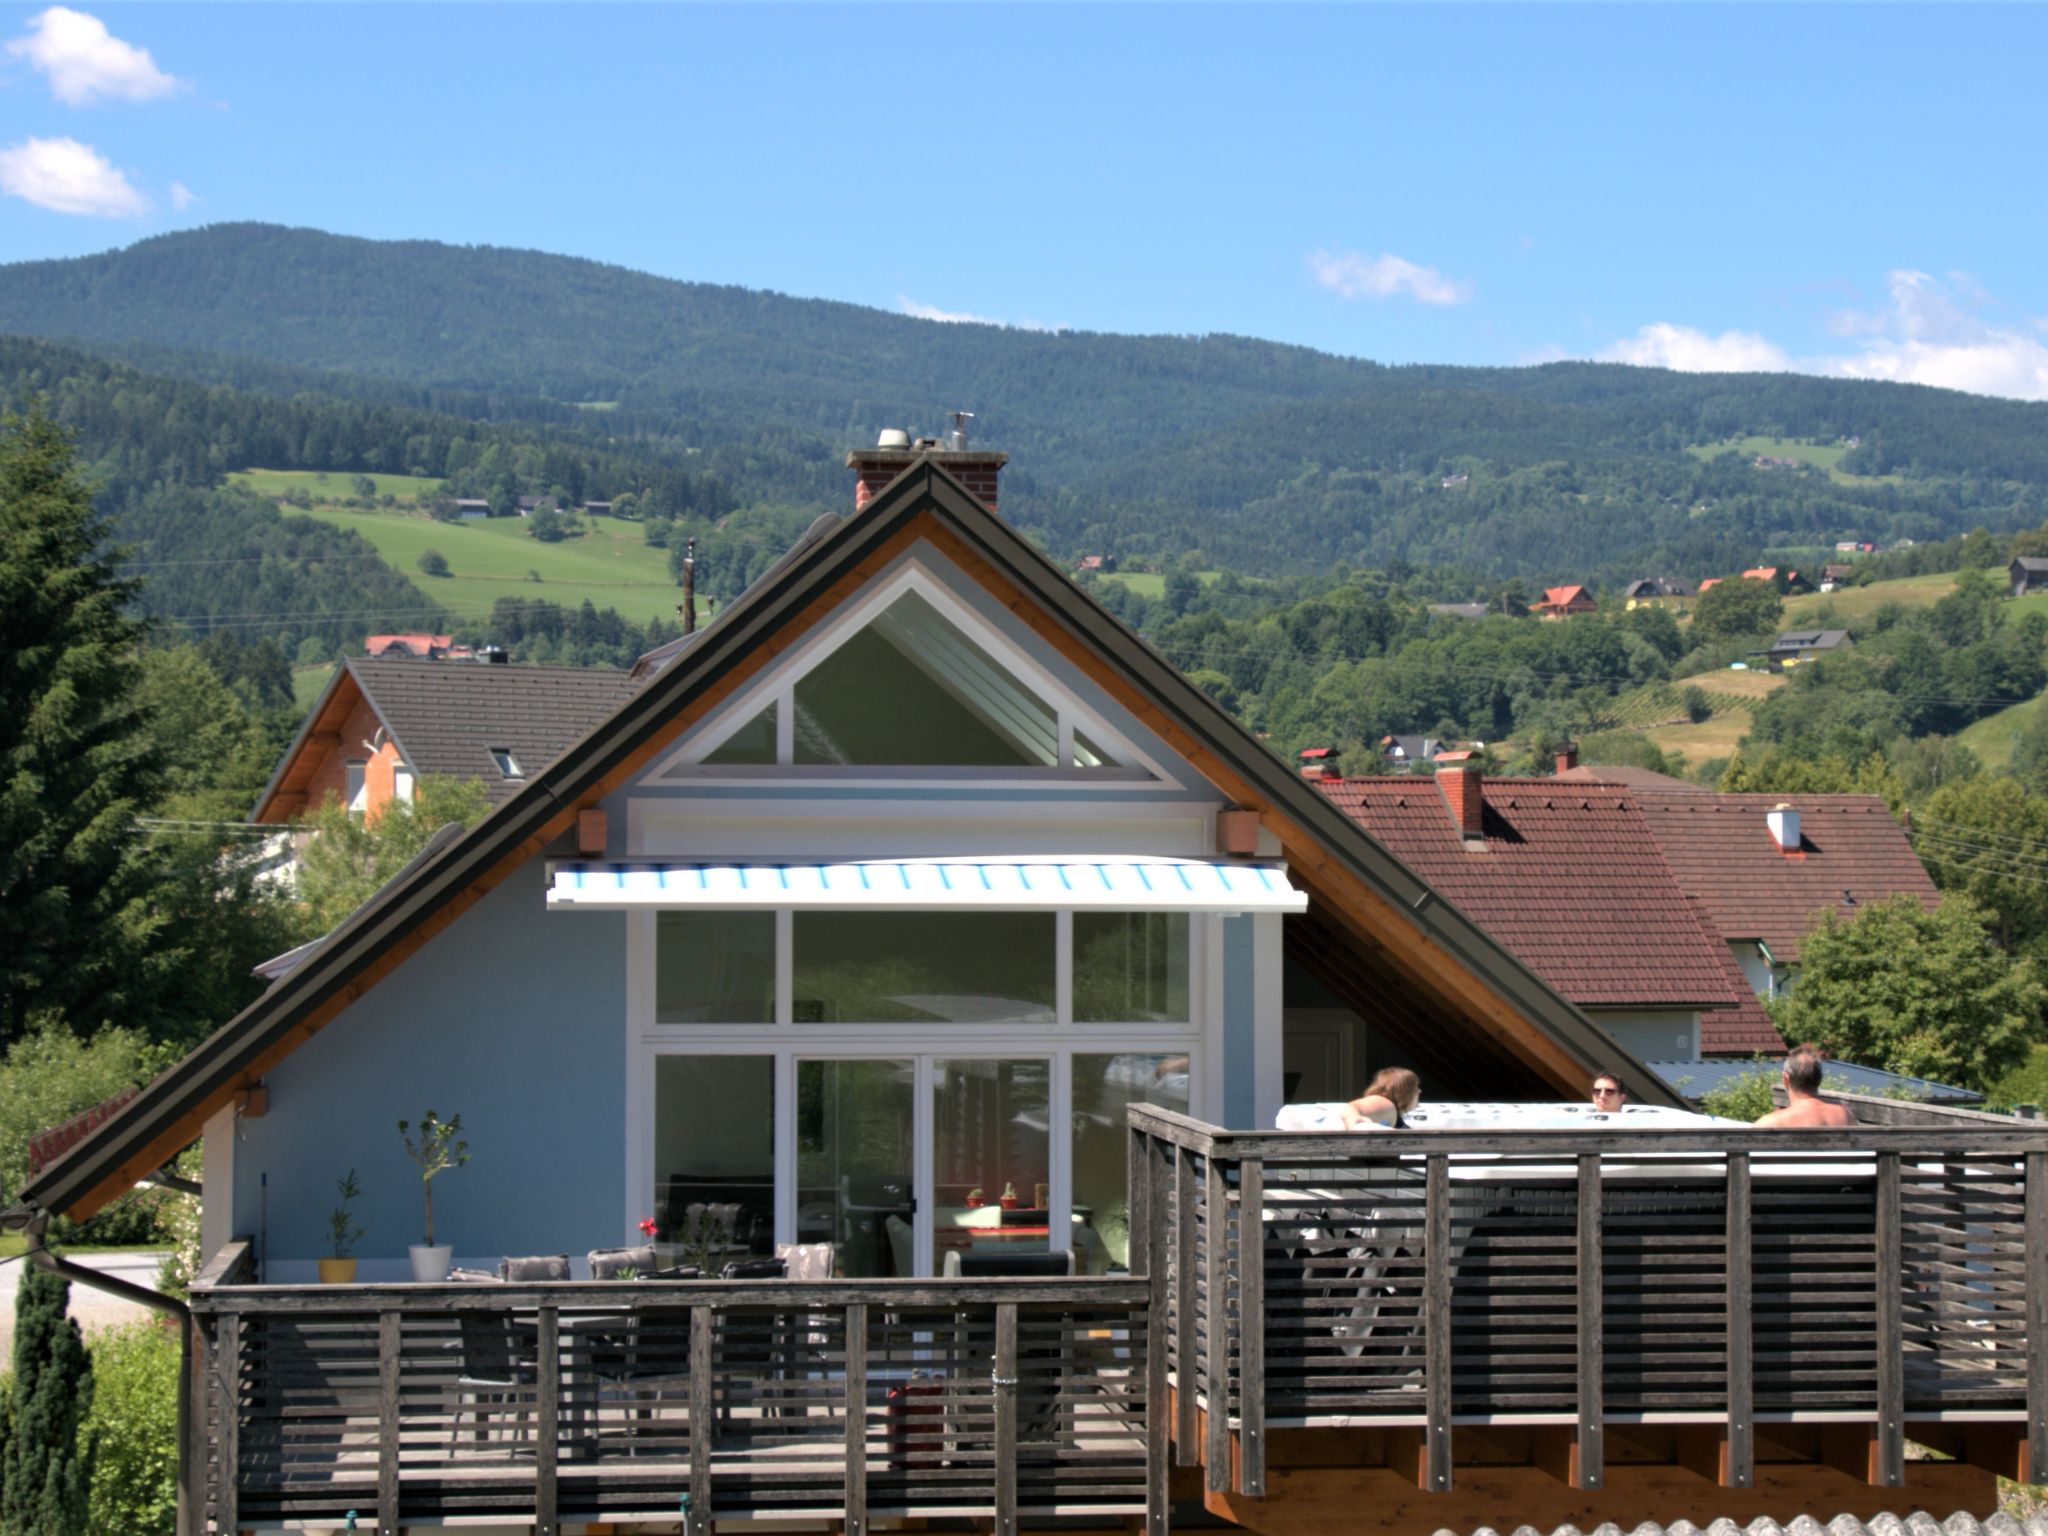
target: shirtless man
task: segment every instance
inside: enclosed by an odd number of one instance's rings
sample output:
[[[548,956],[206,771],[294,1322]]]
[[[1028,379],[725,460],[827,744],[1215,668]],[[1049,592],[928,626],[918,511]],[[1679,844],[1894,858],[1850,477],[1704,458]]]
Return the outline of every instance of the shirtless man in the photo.
[[[1818,1046],[1803,1043],[1789,1053],[1783,1066],[1783,1080],[1788,1098],[1788,1106],[1765,1115],[1755,1123],[1758,1128],[1846,1127],[1856,1123],[1850,1111],[1843,1106],[1825,1101],[1819,1096],[1823,1072],[1823,1054]]]

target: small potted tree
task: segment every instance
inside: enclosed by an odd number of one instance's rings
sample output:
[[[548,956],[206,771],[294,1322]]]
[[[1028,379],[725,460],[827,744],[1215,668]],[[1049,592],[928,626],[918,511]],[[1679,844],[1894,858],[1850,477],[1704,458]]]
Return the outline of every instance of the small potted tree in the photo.
[[[425,1243],[408,1247],[414,1281],[431,1282],[445,1280],[452,1263],[452,1245],[435,1244],[431,1183],[435,1176],[451,1168],[463,1166],[470,1159],[467,1143],[459,1137],[462,1127],[459,1114],[442,1122],[430,1108],[420,1121],[416,1140],[410,1121],[401,1121],[397,1124],[408,1155],[421,1169],[425,1222]]]
[[[349,1284],[354,1282],[357,1262],[352,1255],[353,1246],[367,1231],[355,1220],[348,1206],[362,1193],[352,1168],[336,1184],[339,1200],[327,1218],[332,1256],[318,1259],[319,1280],[324,1284]]]

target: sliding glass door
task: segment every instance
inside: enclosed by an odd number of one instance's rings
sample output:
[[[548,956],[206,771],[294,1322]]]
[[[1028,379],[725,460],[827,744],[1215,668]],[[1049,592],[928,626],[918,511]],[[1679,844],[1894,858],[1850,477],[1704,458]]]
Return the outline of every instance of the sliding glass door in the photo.
[[[919,1273],[915,1236],[917,1119],[916,1096],[917,1062],[909,1059],[801,1060],[795,1062],[795,1188],[797,1241],[832,1243],[836,1273],[849,1277],[905,1276]]]
[[[1004,1059],[934,1058],[932,1062],[932,1269],[943,1274],[949,1254],[988,1256],[1047,1251],[1051,1244],[1051,1061],[1047,1058]]]

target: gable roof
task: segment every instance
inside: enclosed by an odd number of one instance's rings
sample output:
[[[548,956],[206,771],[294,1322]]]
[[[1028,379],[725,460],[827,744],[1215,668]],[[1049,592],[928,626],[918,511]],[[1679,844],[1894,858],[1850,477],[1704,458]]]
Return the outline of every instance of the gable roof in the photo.
[[[2017,567],[2026,572],[2034,574],[2048,573],[2048,557],[2039,557],[2017,556],[2011,561],[2008,568]]]
[[[1542,600],[1535,606],[1544,607],[1554,606],[1561,607],[1577,601],[1592,602],[1583,585],[1574,585],[1546,588]]]
[[[1708,794],[1713,792],[1705,787],[1649,769],[1631,765],[1598,765],[1580,764],[1549,776],[1548,782],[1616,785],[1643,793],[1651,791],[1678,794]]]
[[[1641,806],[1662,852],[1682,887],[1702,904],[1716,930],[1729,942],[1761,940],[1780,962],[1797,963],[1802,938],[1823,909],[1851,915],[1863,905],[1910,892],[1932,907],[1939,893],[1879,796],[1842,794],[1715,794],[1707,795],[1645,794]],[[1766,813],[1783,803],[1800,811],[1801,857],[1790,857],[1778,847],[1766,823]]]
[[[1437,1001],[1439,1027],[1462,1027],[1510,1047],[1534,1072],[1575,1091],[1584,1073],[1617,1059],[1636,1097],[1681,1107],[1681,1099],[1485,931],[1452,906],[1091,597],[927,455],[849,518],[821,518],[801,543],[626,697],[611,716],[440,853],[366,902],[311,954],[72,1151],[30,1181],[22,1196],[42,1209],[88,1215],[197,1136],[207,1117],[350,1005],[498,883],[572,831],[579,810],[602,799],[774,661],[790,636],[812,627],[904,551],[924,539],[1005,602],[1018,619],[1092,678],[1278,838],[1292,871],[1361,946],[1392,957]]]
[[[505,778],[493,761],[491,748],[509,749],[529,778],[555,760],[565,748],[609,716],[636,686],[628,672],[611,668],[520,667],[473,662],[425,662],[402,658],[352,658],[340,664],[258,800],[253,819],[263,821],[281,796],[303,791],[317,765],[322,739],[338,732],[359,698],[368,704],[415,773],[481,780],[493,805],[511,798],[523,781]]]
[[[1847,631],[1842,629],[1789,631],[1779,635],[1770,648],[1772,652],[1800,652],[1833,650],[1845,644],[1853,644]]]
[[[1729,1008],[1738,1004],[1722,959],[1727,949],[1704,925],[1660,856],[1632,792],[1609,785],[1554,786],[1541,780],[1491,780],[1484,783],[1486,848],[1467,850],[1442,792],[1432,779],[1357,778],[1322,781],[1318,787],[1393,853],[1579,1007]]]

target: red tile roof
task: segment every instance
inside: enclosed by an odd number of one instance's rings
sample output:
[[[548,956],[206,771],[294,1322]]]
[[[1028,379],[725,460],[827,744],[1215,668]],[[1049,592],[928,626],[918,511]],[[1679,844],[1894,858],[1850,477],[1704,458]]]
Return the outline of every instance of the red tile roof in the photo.
[[[1438,785],[1408,777],[1325,781],[1322,790],[1458,909],[1475,920],[1570,1001],[1581,1007],[1733,1008],[1747,996],[1746,982],[1730,987],[1728,949],[1705,927],[1658,852],[1633,792],[1609,786],[1557,786],[1534,780],[1486,780],[1485,848],[1466,850]]]
[[[1755,993],[1733,950],[1725,942],[1716,944],[1733,993],[1739,1001],[1735,1008],[1703,1013],[1700,1017],[1700,1054],[1704,1057],[1782,1053],[1786,1044]],[[1713,929],[1702,904],[1693,903],[1709,933]]]
[[[1592,605],[1593,601],[1583,586],[1578,584],[1545,589],[1543,599],[1535,606],[1539,608],[1555,607],[1561,608],[1577,604]]]
[[[1639,802],[1663,855],[1685,891],[1701,903],[1715,929],[1727,941],[1762,940],[1779,962],[1796,963],[1802,938],[1824,908],[1848,913],[1897,893],[1910,892],[1932,907],[1938,899],[1933,883],[1880,797],[1864,795],[1766,794],[1644,794]],[[1766,823],[1766,814],[1777,804],[1789,804],[1801,812],[1802,857],[1790,857],[1778,847]]]

